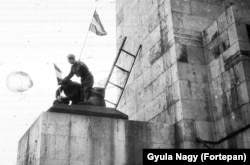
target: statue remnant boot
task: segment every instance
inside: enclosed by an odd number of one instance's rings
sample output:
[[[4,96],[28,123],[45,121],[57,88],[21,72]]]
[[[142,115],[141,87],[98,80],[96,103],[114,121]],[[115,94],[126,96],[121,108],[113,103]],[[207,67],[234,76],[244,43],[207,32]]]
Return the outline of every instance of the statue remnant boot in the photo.
[[[86,102],[90,97],[92,92],[92,88],[94,83],[94,80],[92,75],[87,76],[85,79],[81,79],[81,99],[79,99],[83,102]]]
[[[93,89],[92,87],[91,94],[89,94],[89,98],[87,100],[80,103],[79,104],[87,105],[102,106],[106,106],[105,99],[104,101],[105,95],[105,90],[104,88],[94,87]],[[86,94],[86,98],[88,97]]]

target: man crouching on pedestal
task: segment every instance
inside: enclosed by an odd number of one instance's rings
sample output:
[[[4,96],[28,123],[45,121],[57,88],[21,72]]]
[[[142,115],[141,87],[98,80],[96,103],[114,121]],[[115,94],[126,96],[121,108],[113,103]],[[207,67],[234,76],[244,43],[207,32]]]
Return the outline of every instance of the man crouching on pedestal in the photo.
[[[59,83],[61,86],[57,89],[56,94],[56,101],[55,99],[54,104],[65,104],[69,105],[71,100],[71,104],[77,104],[81,101],[80,98],[81,93],[80,88],[81,90],[81,84],[77,83],[78,82],[73,82],[70,80]],[[65,97],[61,96],[62,91],[63,93],[64,91]]]
[[[89,69],[86,64],[81,61],[76,61],[75,57],[73,54],[69,54],[67,57],[70,64],[72,64],[71,70],[68,76],[65,77],[62,81],[62,83],[64,83],[71,79],[74,75],[81,78],[81,91],[80,100],[84,102],[85,102],[89,99],[91,95],[91,91],[94,83],[94,79],[92,74],[89,70]]]

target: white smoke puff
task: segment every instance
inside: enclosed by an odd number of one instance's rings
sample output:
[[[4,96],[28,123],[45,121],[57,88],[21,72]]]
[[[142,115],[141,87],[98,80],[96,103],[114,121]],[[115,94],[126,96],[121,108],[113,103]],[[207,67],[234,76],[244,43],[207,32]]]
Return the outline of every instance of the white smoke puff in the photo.
[[[13,73],[9,74],[6,80],[6,84],[9,90],[13,91],[14,92],[24,92],[31,88],[33,86],[33,82],[28,74],[24,72],[20,71],[15,71],[17,72],[11,72]]]

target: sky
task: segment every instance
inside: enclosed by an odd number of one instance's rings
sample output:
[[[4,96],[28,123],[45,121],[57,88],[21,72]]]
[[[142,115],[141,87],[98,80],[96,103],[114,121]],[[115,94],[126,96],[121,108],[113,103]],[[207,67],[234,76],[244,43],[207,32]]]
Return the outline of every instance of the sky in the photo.
[[[116,48],[115,9],[115,0],[18,0],[0,0],[0,98],[0,165],[12,165],[16,164],[18,141],[39,115],[51,107],[55,96],[55,91],[58,87],[53,64],[54,62],[62,70],[65,76],[69,73],[70,67],[66,58],[68,54],[75,54],[78,59],[85,39],[87,37],[86,42],[81,60],[85,62],[89,67],[95,78],[95,82],[94,86],[98,86],[102,87],[109,72],[116,54]],[[33,86],[27,91],[20,93],[16,93],[11,91],[7,88],[6,81],[7,76],[14,71],[22,71],[28,74],[33,82]],[[108,34],[105,36],[98,36],[91,32],[87,32],[94,13],[95,9],[99,15],[102,23]],[[80,80],[76,78],[72,79],[76,81]]]

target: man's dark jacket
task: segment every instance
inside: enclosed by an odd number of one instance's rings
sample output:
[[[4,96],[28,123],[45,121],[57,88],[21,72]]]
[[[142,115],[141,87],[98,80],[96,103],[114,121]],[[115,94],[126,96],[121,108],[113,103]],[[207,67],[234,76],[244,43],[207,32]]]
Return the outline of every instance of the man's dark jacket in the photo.
[[[56,92],[56,97],[60,96],[60,93],[63,92],[64,92],[66,96],[65,100],[66,99],[70,101],[72,101],[72,104],[76,104],[80,101],[81,93],[81,84],[80,84],[76,82],[71,82],[73,81],[70,82],[66,85],[59,87]]]

